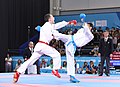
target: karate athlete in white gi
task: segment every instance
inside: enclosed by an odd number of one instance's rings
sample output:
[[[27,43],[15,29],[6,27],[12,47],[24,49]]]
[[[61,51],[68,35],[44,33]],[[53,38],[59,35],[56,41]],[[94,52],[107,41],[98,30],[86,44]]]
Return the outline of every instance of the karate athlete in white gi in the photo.
[[[56,30],[53,31],[54,38],[58,40],[62,40],[65,44],[66,51],[67,63],[67,75],[71,76],[70,77],[70,82],[75,83],[81,82],[74,77],[75,75],[75,69],[74,60],[74,56],[76,49],[76,47],[81,47],[85,45],[91,41],[94,37],[91,31],[91,30],[93,26],[93,24],[91,23],[84,23],[83,26],[83,28],[79,29],[76,34],[72,35],[67,35],[60,33]]]
[[[76,49],[76,47],[81,47],[85,45],[91,41],[94,37],[91,31],[91,30],[93,26],[93,24],[91,23],[84,23],[83,28],[79,29],[76,34],[72,35],[68,35],[62,34],[58,32],[58,34],[56,30],[55,29],[53,34],[56,39],[62,40],[65,44],[66,53],[67,63],[67,75],[71,76],[70,77],[70,82],[76,83],[81,82],[74,77],[75,75],[75,69],[74,60],[74,56]]]
[[[63,27],[67,25],[68,24],[73,24],[77,22],[75,20],[68,22],[63,21],[58,23],[54,24],[54,19],[53,15],[49,14],[46,14],[44,18],[46,22],[41,28],[40,32],[40,36],[39,41],[35,46],[34,51],[31,57],[20,66],[15,73],[13,79],[14,83],[16,83],[18,81],[20,74],[24,72],[31,64],[32,66],[34,62],[40,58],[40,56],[42,56],[44,54],[49,56],[53,58],[53,67],[52,74],[58,77],[59,78],[61,77],[59,73],[58,74],[58,69],[60,69],[61,65],[61,57],[59,52],[54,48],[48,45],[49,43],[53,38],[53,29],[58,29]]]

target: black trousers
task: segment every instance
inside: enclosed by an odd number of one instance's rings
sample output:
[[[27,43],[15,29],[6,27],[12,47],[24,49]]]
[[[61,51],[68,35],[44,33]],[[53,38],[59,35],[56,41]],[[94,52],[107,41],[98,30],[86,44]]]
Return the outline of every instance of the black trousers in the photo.
[[[40,74],[40,63],[39,58],[35,63],[37,67],[37,74]]]
[[[100,73],[101,74],[103,74],[104,64],[106,59],[106,64],[105,73],[109,74],[110,61],[110,58],[108,57],[103,56],[102,55],[101,60]]]

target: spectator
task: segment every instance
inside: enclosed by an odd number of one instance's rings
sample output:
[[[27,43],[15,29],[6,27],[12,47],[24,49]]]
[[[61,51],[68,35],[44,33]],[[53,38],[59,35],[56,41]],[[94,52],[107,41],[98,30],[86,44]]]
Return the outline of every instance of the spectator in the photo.
[[[46,68],[47,66],[47,64],[44,58],[42,58],[42,60],[40,64],[40,68]]]
[[[77,34],[78,29],[75,29],[72,33],[73,36],[76,32]]]
[[[94,37],[95,38],[92,40],[97,41],[100,39],[100,33],[96,31],[97,32],[93,31]],[[95,27],[95,29],[96,29],[96,28]]]
[[[63,64],[62,69],[66,69],[67,67],[67,62],[65,61],[63,61]]]
[[[116,50],[118,52],[120,52],[120,43],[118,43]]]
[[[97,69],[98,74],[100,74],[100,70],[101,62],[99,62]]]
[[[93,33],[97,33],[97,30],[95,26],[92,30]]]
[[[72,35],[72,30],[69,30],[68,33],[68,35]]]
[[[8,53],[7,56],[5,59],[5,71],[7,72],[11,72],[12,66],[12,59]]]
[[[94,62],[92,61],[90,61],[90,66],[89,64],[86,70],[86,73],[89,74],[96,74],[97,72],[97,68],[98,67],[94,66]]]
[[[85,61],[82,67],[78,69],[77,73],[81,74],[85,74],[86,72],[87,67],[88,69],[88,63],[86,62]]]
[[[76,74],[79,68],[79,65],[76,61],[76,59],[74,59],[75,68],[75,72]]]
[[[120,43],[120,35],[117,41],[117,43]]]
[[[105,30],[109,31],[110,30],[109,27],[105,27],[107,28]]]
[[[117,46],[117,37],[115,35],[113,38],[113,44],[115,50]]]
[[[65,54],[65,50],[64,46],[61,45],[60,50],[59,48],[59,52],[63,57]]]
[[[19,60],[17,62],[16,66],[14,71],[15,71],[21,66],[22,62],[19,58]]]
[[[92,57],[95,53],[93,49],[89,52],[89,53]]]
[[[95,46],[94,47],[89,54],[93,56],[98,56],[99,47],[97,45]]]
[[[50,63],[48,67],[52,69],[53,67],[53,58],[52,60],[51,58]]]
[[[97,31],[99,32],[103,32],[102,28],[100,26]]]

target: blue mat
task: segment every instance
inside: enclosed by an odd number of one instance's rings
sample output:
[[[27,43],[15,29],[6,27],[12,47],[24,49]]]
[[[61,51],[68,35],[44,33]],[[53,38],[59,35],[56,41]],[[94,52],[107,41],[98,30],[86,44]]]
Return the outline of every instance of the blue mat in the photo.
[[[40,75],[21,75],[19,81],[15,84],[13,84],[13,73],[0,73],[0,87],[120,87],[120,76],[118,75],[112,75],[109,77],[108,77],[104,75],[100,77],[96,75],[80,74],[78,74],[77,73],[76,78],[80,80],[80,83],[70,83],[69,80],[69,76],[66,75],[68,74],[61,74],[62,78],[58,78],[54,76],[50,73],[43,73]]]

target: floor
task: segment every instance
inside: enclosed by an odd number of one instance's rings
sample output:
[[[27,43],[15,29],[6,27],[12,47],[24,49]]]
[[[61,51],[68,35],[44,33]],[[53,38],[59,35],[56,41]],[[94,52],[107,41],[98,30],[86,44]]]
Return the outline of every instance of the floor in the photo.
[[[80,83],[70,83],[69,80],[69,76],[68,76],[65,74],[61,74],[62,78],[58,78],[54,76],[50,73],[43,73],[40,75],[21,75],[19,81],[17,83],[13,83],[13,74],[15,73],[0,73],[0,87],[120,87],[120,75],[112,75],[109,77],[108,77],[104,75],[100,77],[96,75],[81,74],[77,74],[76,77],[76,78],[80,80]]]

